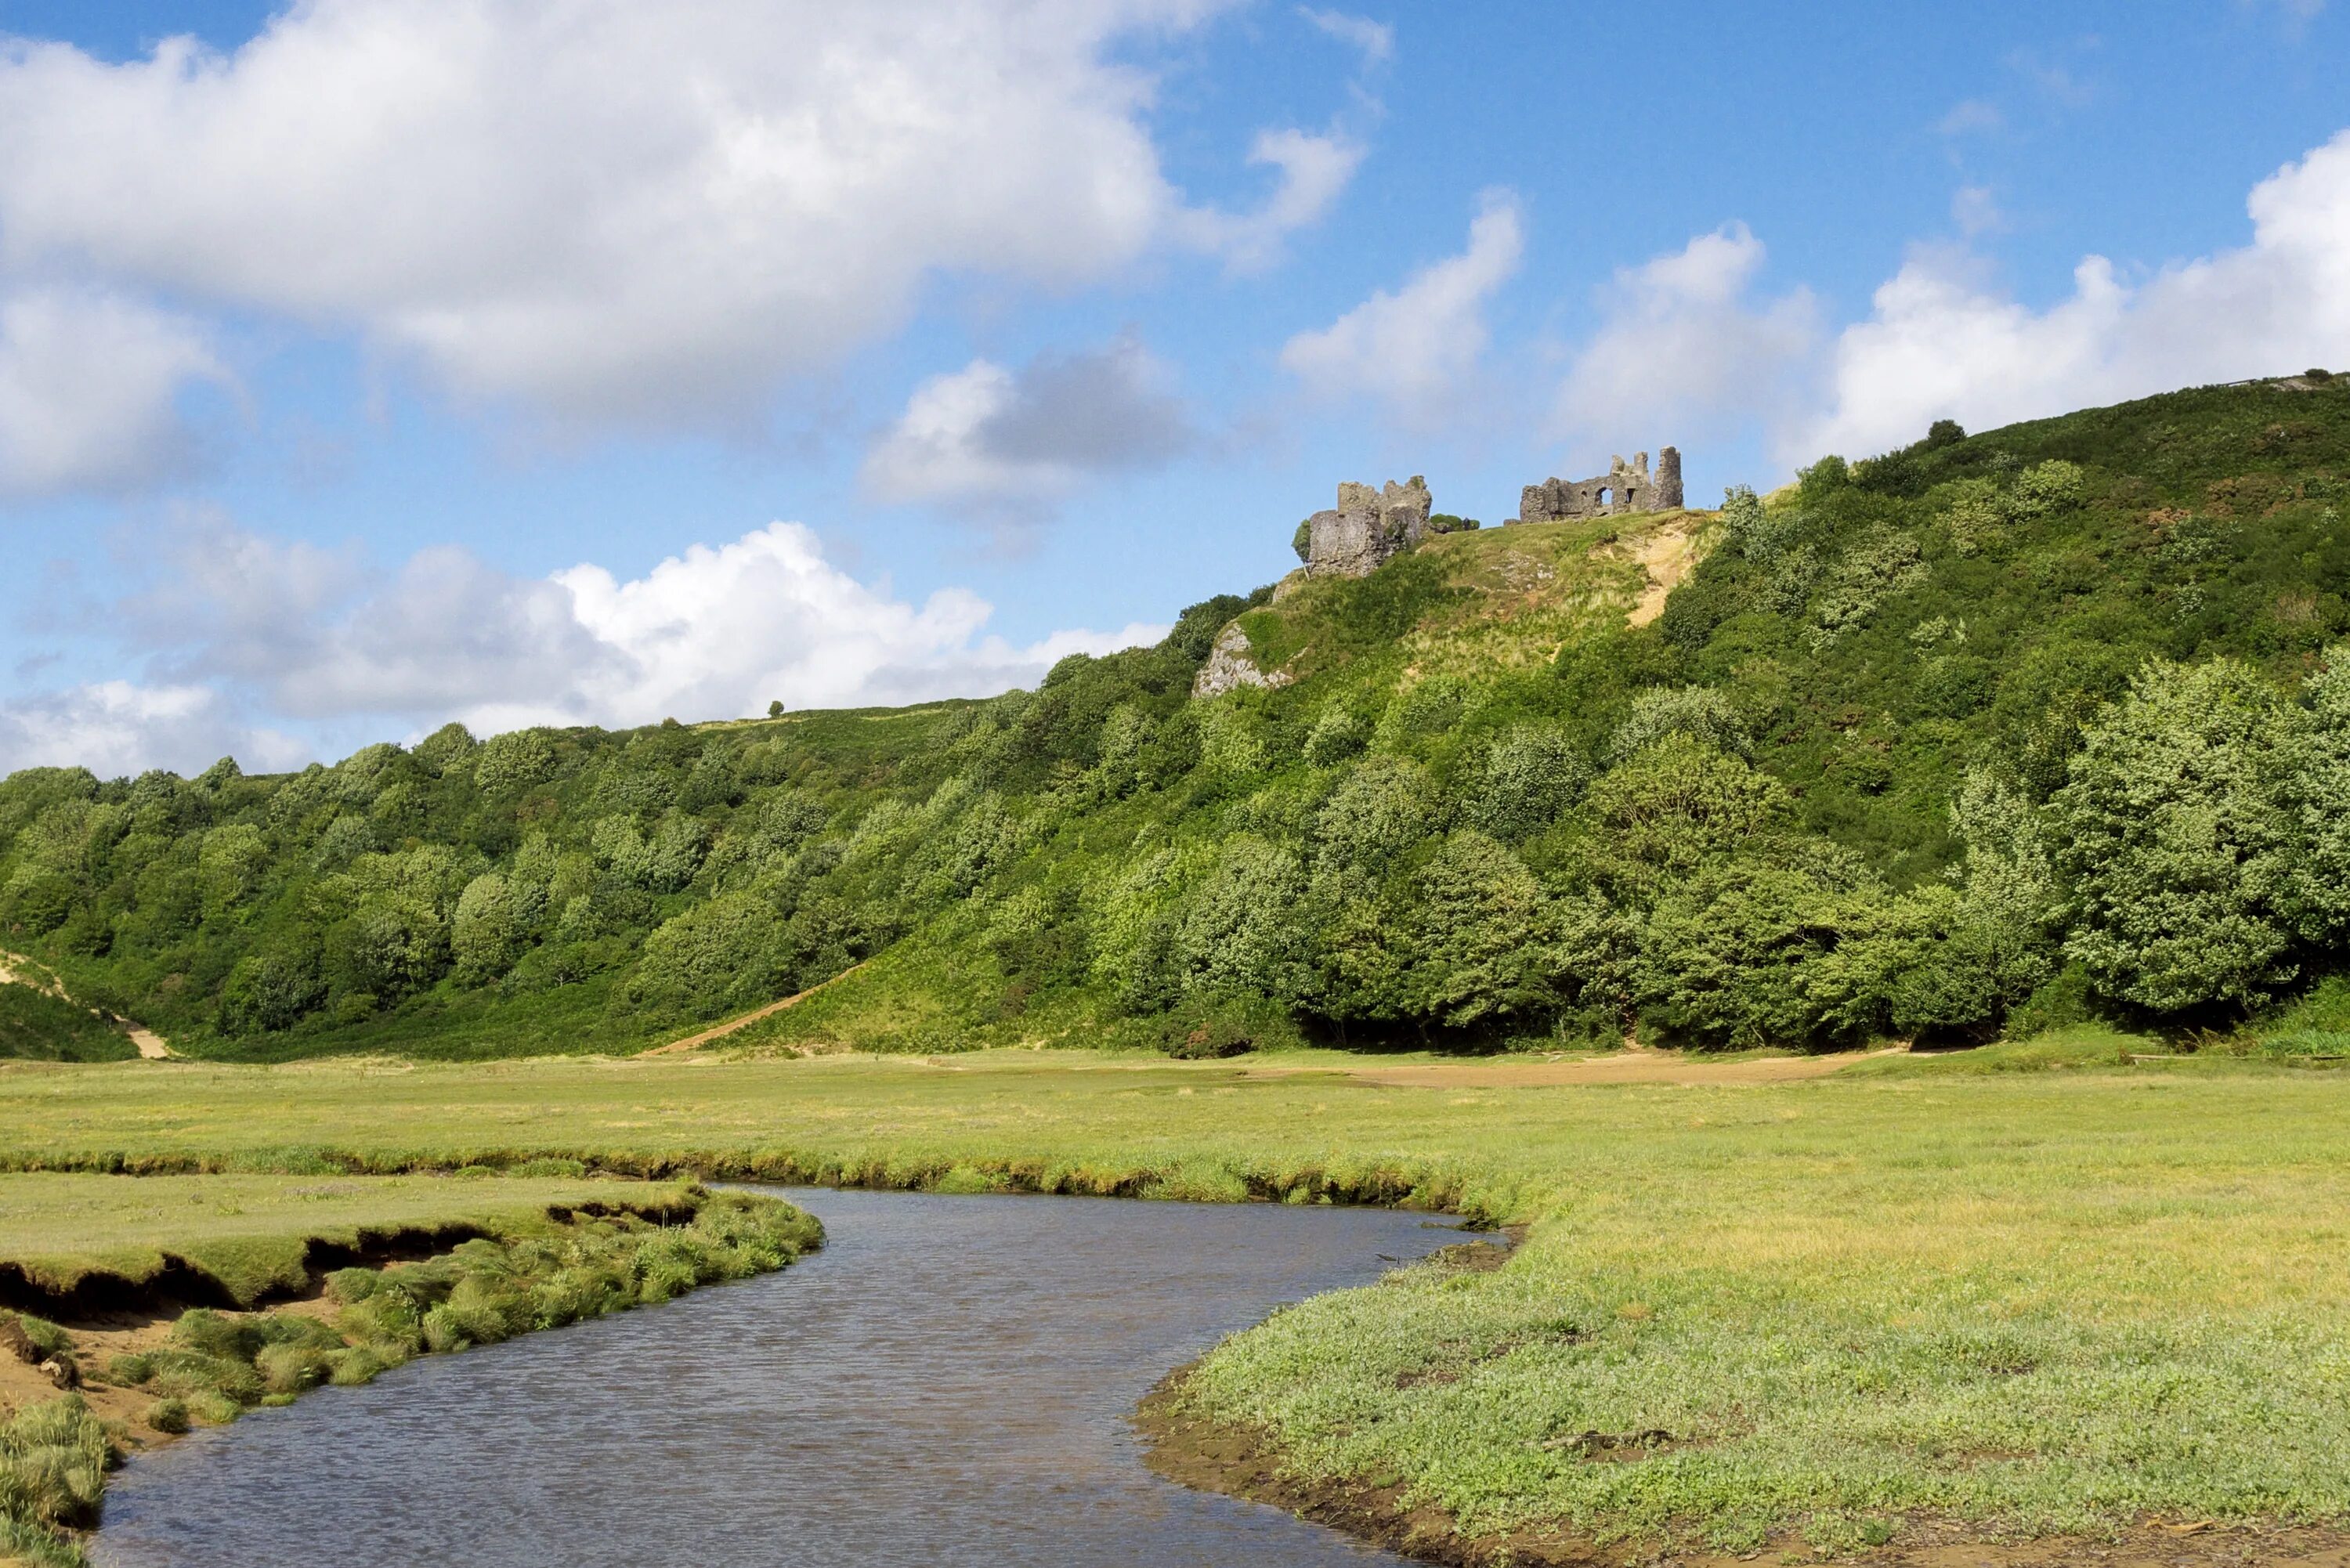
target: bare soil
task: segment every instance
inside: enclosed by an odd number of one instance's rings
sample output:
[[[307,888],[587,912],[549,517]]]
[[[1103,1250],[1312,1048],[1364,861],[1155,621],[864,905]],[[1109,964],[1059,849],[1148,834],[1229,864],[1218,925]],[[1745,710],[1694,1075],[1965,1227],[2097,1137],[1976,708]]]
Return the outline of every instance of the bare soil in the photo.
[[[98,1417],[114,1428],[126,1447],[135,1451],[170,1442],[181,1434],[161,1432],[148,1425],[144,1416],[159,1398],[151,1389],[118,1385],[107,1380],[106,1368],[114,1356],[162,1348],[179,1311],[163,1314],[125,1311],[79,1324],[67,1329],[80,1377],[77,1389]],[[8,1355],[0,1354],[0,1417],[57,1397],[60,1391],[47,1374]],[[338,1309],[319,1286],[306,1294],[273,1303],[267,1311],[326,1318]]]

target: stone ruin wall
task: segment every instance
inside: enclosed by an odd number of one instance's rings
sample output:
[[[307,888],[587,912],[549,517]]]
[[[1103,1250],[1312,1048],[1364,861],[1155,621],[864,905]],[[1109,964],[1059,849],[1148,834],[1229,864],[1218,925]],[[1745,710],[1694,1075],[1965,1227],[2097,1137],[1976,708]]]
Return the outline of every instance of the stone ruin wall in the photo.
[[[1678,509],[1684,505],[1680,458],[1677,449],[1669,445],[1659,452],[1656,470],[1650,473],[1647,452],[1639,452],[1628,466],[1619,455],[1613,458],[1608,474],[1574,482],[1554,478],[1523,488],[1520,516],[1510,522],[1539,523]]]
[[[1426,534],[1433,503],[1423,476],[1415,475],[1405,484],[1388,481],[1381,491],[1364,483],[1342,483],[1337,487],[1336,508],[1316,513],[1308,521],[1307,574],[1312,576],[1363,576],[1390,557],[1419,544]]]

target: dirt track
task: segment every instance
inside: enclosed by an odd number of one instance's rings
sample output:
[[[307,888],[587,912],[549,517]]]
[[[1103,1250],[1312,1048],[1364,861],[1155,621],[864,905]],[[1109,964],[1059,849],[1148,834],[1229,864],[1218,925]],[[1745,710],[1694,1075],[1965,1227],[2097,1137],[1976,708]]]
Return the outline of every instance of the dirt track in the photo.
[[[793,1006],[864,967],[861,962],[805,991],[767,1004],[684,1038],[638,1053],[639,1058],[687,1052],[729,1035],[758,1021]]]
[[[164,1039],[153,1031],[126,1020],[91,1009],[93,1012],[114,1023],[133,1044],[141,1058],[158,1060],[169,1057],[171,1054]],[[21,983],[63,1001],[71,1001],[61,986],[53,981],[44,982],[10,966],[30,963],[17,955],[0,952],[0,984]]]

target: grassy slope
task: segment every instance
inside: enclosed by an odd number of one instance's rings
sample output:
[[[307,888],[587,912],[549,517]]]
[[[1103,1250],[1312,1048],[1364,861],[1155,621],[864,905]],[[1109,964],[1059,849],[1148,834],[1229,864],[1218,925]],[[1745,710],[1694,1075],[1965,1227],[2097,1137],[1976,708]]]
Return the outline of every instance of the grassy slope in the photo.
[[[1260,668],[1294,676],[1301,684],[1282,692],[1243,694],[1269,763],[1241,781],[1196,776],[1176,791],[1097,805],[1066,826],[1012,877],[1015,884],[1108,883],[1144,845],[1210,845],[1231,829],[1237,797],[1254,795],[1274,815],[1301,810],[1312,786],[1296,757],[1313,716],[1330,705],[1349,708],[1369,730],[1396,691],[1438,677],[1510,686],[1514,701],[1538,711],[1569,706],[1574,695],[1550,674],[1563,648],[1596,641],[1619,629],[1648,580],[1631,553],[1654,534],[1704,529],[1709,514],[1700,511],[1440,535],[1367,579],[1300,579],[1279,601],[1240,616]],[[776,1044],[873,1050],[958,1050],[979,1044],[1092,1044],[1115,1027],[1115,1011],[1097,986],[1048,987],[1034,1001],[985,948],[986,908],[951,909],[819,995],[732,1036],[729,1048]],[[1448,751],[1485,733],[1472,716]]]
[[[1284,1076],[1249,1076],[1244,1066],[1012,1052],[921,1061],[745,1062],[718,1071],[676,1064],[540,1063],[486,1068],[128,1071],[25,1065],[0,1074],[0,1147],[47,1159],[211,1159],[258,1167],[337,1149],[384,1165],[532,1150],[971,1189],[1007,1184],[1201,1197],[1409,1192],[1536,1225],[1519,1257],[1492,1275],[1419,1273],[1315,1300],[1226,1344],[1195,1386],[1220,1415],[1269,1423],[1308,1469],[1408,1482],[1481,1529],[1543,1518],[1602,1532],[1694,1526],[1733,1543],[1792,1520],[1836,1542],[1890,1512],[1934,1511],[2031,1527],[2082,1527],[2136,1514],[2337,1516],[2350,1511],[2350,1280],[2340,1217],[2350,1210],[2350,1075],[2214,1060],[2123,1070],[2112,1036],[2035,1046],[2074,1071],[1983,1073],[1991,1057],[1908,1060],[1813,1082],[1760,1088],[1384,1089],[1347,1076],[1336,1057],[1300,1058]],[[1586,1462],[1549,1438],[1663,1428],[1679,1444],[1633,1464]]]
[[[0,1058],[100,1062],[135,1058],[138,1051],[124,1032],[88,1009],[20,983],[0,983]]]

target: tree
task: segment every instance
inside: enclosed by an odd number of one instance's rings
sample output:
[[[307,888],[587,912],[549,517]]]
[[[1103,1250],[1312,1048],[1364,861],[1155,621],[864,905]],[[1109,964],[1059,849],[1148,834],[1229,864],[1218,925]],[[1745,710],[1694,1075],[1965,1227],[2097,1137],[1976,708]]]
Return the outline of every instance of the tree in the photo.
[[[1554,727],[1527,725],[1512,729],[1499,739],[1487,755],[1478,794],[1471,804],[1471,814],[1484,831],[1504,841],[1519,841],[1544,829],[1571,807],[1590,781],[1591,768],[1567,734]]]
[[[267,847],[260,829],[248,824],[235,824],[213,829],[204,836],[199,857],[199,875],[207,915],[224,915],[240,906],[258,889],[268,857]]]
[[[2335,948],[2350,938],[2350,646],[2338,645],[2326,650],[2318,670],[2303,682],[2304,709],[2293,715],[2282,759],[2282,804],[2291,846],[2283,900],[2287,914],[2304,939]]]
[[[770,999],[780,982],[783,934],[774,907],[756,895],[725,894],[673,918],[647,937],[632,990],[639,1000],[665,1009],[707,1017],[731,1006],[749,1005]]]
[[[1635,969],[1633,992],[1642,1015],[1670,1035],[1701,1045],[1742,1049],[1767,1045],[1810,1045],[1867,1033],[1876,1000],[1854,984],[1867,972],[1835,960],[1846,942],[1873,934],[1882,915],[1881,898],[1847,856],[1825,844],[1812,844],[1793,854],[1744,854],[1709,861],[1671,888],[1648,919]]]
[[[2134,680],[2126,696],[2085,727],[2064,785],[2052,800],[2060,867],[2071,879],[2073,932],[2065,947],[2104,994],[2162,1014],[2213,1005],[2251,1006],[2265,1001],[2296,971],[2287,959],[2293,934],[2282,906],[2291,902],[2290,817],[2278,802],[2284,763],[2282,701],[2257,673],[2235,659],[2219,659],[2196,667],[2153,662]]]
[[[1602,880],[1637,898],[1690,873],[1707,859],[1730,851],[1755,836],[1784,812],[1785,795],[1782,785],[1742,761],[1711,749],[1685,733],[1671,733],[1609,770],[1590,786],[1585,812],[1597,833],[1596,860]]]
[[[779,719],[784,716],[785,710],[785,704],[779,700],[773,700],[768,705],[766,711],[768,719],[773,720]]]
[[[519,955],[521,945],[521,923],[516,896],[504,877],[494,873],[479,876],[468,883],[456,906],[452,932],[452,950],[457,978],[463,982],[475,985],[503,975]]]
[[[1508,848],[1481,832],[1464,829],[1449,836],[1416,878],[1410,970],[1405,997],[1414,1014],[1446,1026],[1463,1027],[1535,1010],[1549,1000],[1541,979],[1552,967],[1546,937],[1546,894],[1530,870]]]

